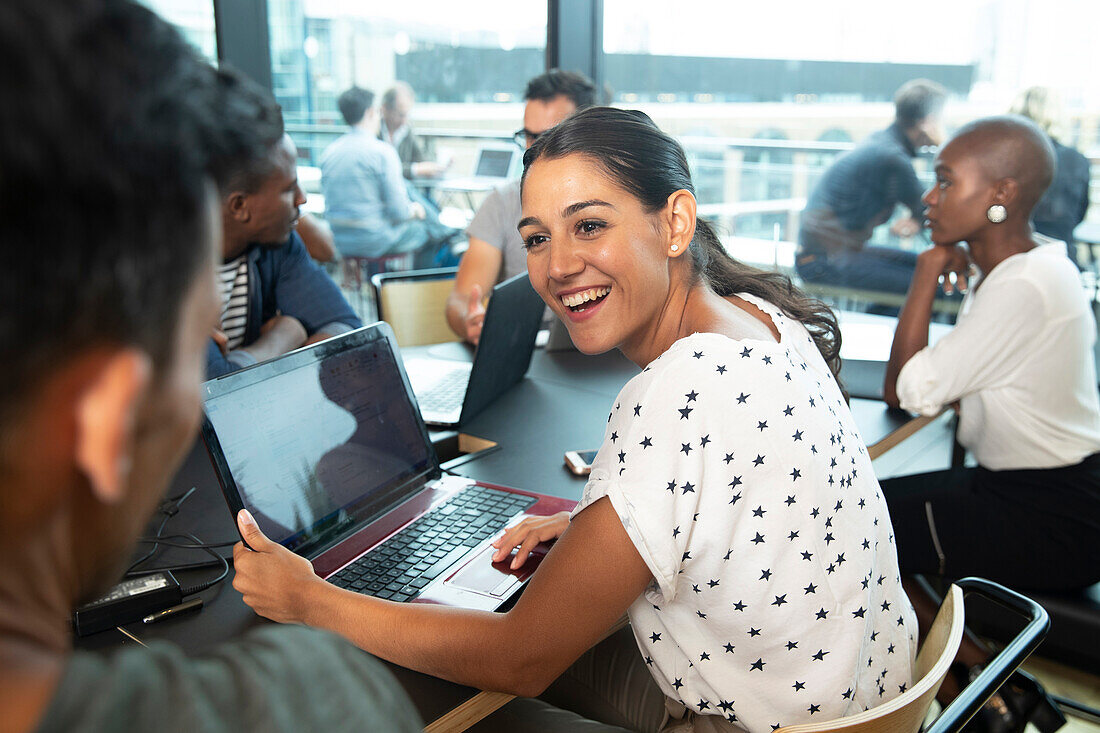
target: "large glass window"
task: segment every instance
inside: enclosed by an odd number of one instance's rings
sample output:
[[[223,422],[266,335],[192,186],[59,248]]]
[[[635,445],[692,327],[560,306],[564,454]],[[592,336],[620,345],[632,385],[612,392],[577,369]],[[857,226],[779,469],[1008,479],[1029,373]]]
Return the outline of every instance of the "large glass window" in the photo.
[[[268,0],[274,91],[305,162],[313,162],[330,141],[345,130],[335,102],[340,93],[354,84],[381,94],[398,79],[413,86],[417,100],[411,114],[411,124],[441,158],[453,160],[452,167],[460,172],[472,166],[478,139],[488,136],[507,140],[522,119],[521,95],[528,79],[544,70],[547,15],[546,0],[488,0],[473,6],[448,0],[424,0],[402,3],[365,3],[358,0]]]
[[[725,0],[691,0],[673,5],[657,0],[604,0],[604,69],[616,104],[644,109],[667,131],[680,137],[691,156],[703,211],[717,218],[728,236],[793,242],[808,193],[835,156],[893,121],[893,93],[907,80],[924,77],[941,83],[950,93],[944,119],[948,131],[978,116],[1006,112],[1019,91],[1033,85],[1050,86],[1060,94],[1065,108],[1055,136],[1097,160],[1100,92],[1092,70],[1100,66],[1100,47],[1092,37],[1100,21],[1100,4],[1060,0],[985,0],[981,2],[930,0],[917,8],[866,0],[838,3],[798,0],[769,3],[732,3]],[[880,226],[875,242],[905,248],[924,247],[923,239],[900,240]],[[918,174],[929,180],[927,161],[917,160]]]
[[[177,27],[184,36],[212,62],[217,62],[217,55],[214,12],[212,0],[138,0],[143,4]]]

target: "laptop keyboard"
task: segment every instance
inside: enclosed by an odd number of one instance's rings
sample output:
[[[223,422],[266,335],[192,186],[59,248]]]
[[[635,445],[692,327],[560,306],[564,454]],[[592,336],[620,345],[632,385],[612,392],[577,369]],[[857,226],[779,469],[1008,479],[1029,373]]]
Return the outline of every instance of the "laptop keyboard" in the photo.
[[[468,385],[470,374],[470,369],[456,369],[449,372],[429,389],[417,394],[417,399],[422,411],[441,412],[449,412],[459,409],[462,405]]]
[[[537,502],[537,498],[472,485],[460,492],[328,579],[339,587],[377,597],[397,601],[407,601],[417,596],[421,590],[473,547],[501,529],[510,519]]]

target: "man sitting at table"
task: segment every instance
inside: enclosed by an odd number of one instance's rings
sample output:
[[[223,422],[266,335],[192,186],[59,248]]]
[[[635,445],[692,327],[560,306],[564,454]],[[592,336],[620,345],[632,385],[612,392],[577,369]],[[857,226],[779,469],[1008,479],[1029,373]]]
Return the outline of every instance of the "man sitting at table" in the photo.
[[[353,86],[341,94],[336,102],[350,130],[325,149],[320,160],[322,190],[325,198],[326,216],[332,227],[338,251],[344,256],[373,258],[414,253],[415,268],[431,266],[438,254],[461,232],[441,223],[435,206],[406,184],[397,150],[388,143],[378,139],[379,123],[374,92]]]
[[[297,149],[284,128],[281,112],[270,93],[241,75],[234,84],[223,89],[218,103],[220,120],[248,143],[241,153],[219,156],[214,163],[224,183],[221,187],[223,242],[219,270],[221,321],[208,345],[207,378],[213,378],[280,355],[297,348],[359,327],[361,322],[327,273],[311,259],[295,227],[306,197],[297,180]]]
[[[415,94],[413,88],[406,82],[398,81],[382,95],[380,128],[378,134],[379,139],[392,145],[397,152],[402,166],[403,175],[408,179],[440,176],[445,170],[447,166],[430,159],[421,138],[412,129],[408,121],[411,110],[415,102]]]
[[[479,340],[485,312],[483,297],[497,283],[527,270],[526,255],[517,227],[521,215],[520,182],[518,178],[494,189],[486,198],[468,227],[469,245],[461,260],[453,289],[446,304],[446,316],[451,329],[464,340],[476,344]],[[554,69],[530,80],[524,94],[526,102],[522,129],[515,134],[516,142],[527,148],[542,134],[574,112],[594,105],[597,101],[597,89],[593,82],[581,73]]]
[[[921,199],[923,188],[916,176],[911,161],[921,147],[938,144],[942,138],[941,117],[946,94],[943,86],[931,81],[919,79],[905,83],[895,94],[895,120],[888,128],[874,133],[852,150],[838,157],[812,190],[801,218],[796,266],[799,276],[807,282],[905,294],[915,267],[916,254],[894,248],[868,245],[874,229],[889,220],[899,202],[908,210],[908,216],[898,219],[890,228],[896,236],[909,237],[921,232],[924,209]]]
[[[5,354],[0,392],[0,729],[8,731],[420,730],[405,693],[378,662],[335,637],[302,628],[264,628],[199,660],[163,642],[121,649],[111,657],[72,650],[70,615],[73,606],[100,596],[118,579],[133,545],[197,430],[204,343],[219,312],[213,271],[220,232],[215,194],[205,169],[208,145],[234,145],[210,110],[210,92],[220,76],[196,55],[178,33],[147,10],[123,0],[6,0],[0,19],[0,61],[10,83],[0,87],[0,236],[8,255],[0,295],[0,346]]]

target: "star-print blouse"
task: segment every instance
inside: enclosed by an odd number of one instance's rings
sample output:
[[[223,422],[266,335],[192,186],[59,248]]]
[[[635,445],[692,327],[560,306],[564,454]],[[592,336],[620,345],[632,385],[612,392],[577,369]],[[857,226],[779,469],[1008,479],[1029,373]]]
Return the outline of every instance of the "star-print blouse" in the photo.
[[[769,731],[777,727],[853,714],[888,701],[909,687],[916,650],[916,618],[901,585],[889,515],[863,442],[836,383],[804,327],[764,301],[743,294],[772,317],[782,341],[734,340],[718,334],[698,333],[679,340],[624,387],[613,406],[604,439],[576,513],[607,495],[655,581],[629,608],[630,621],[646,664],[665,694],[701,714],[719,715],[749,731]]]

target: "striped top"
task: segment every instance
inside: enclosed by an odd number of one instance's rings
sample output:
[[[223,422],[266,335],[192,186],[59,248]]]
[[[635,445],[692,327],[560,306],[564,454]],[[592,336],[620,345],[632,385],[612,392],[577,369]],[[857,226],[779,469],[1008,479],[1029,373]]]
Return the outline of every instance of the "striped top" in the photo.
[[[248,300],[248,264],[246,255],[242,255],[220,266],[219,271],[219,281],[222,300],[221,327],[227,338],[227,347],[230,351],[241,346],[244,338],[247,320]]]

